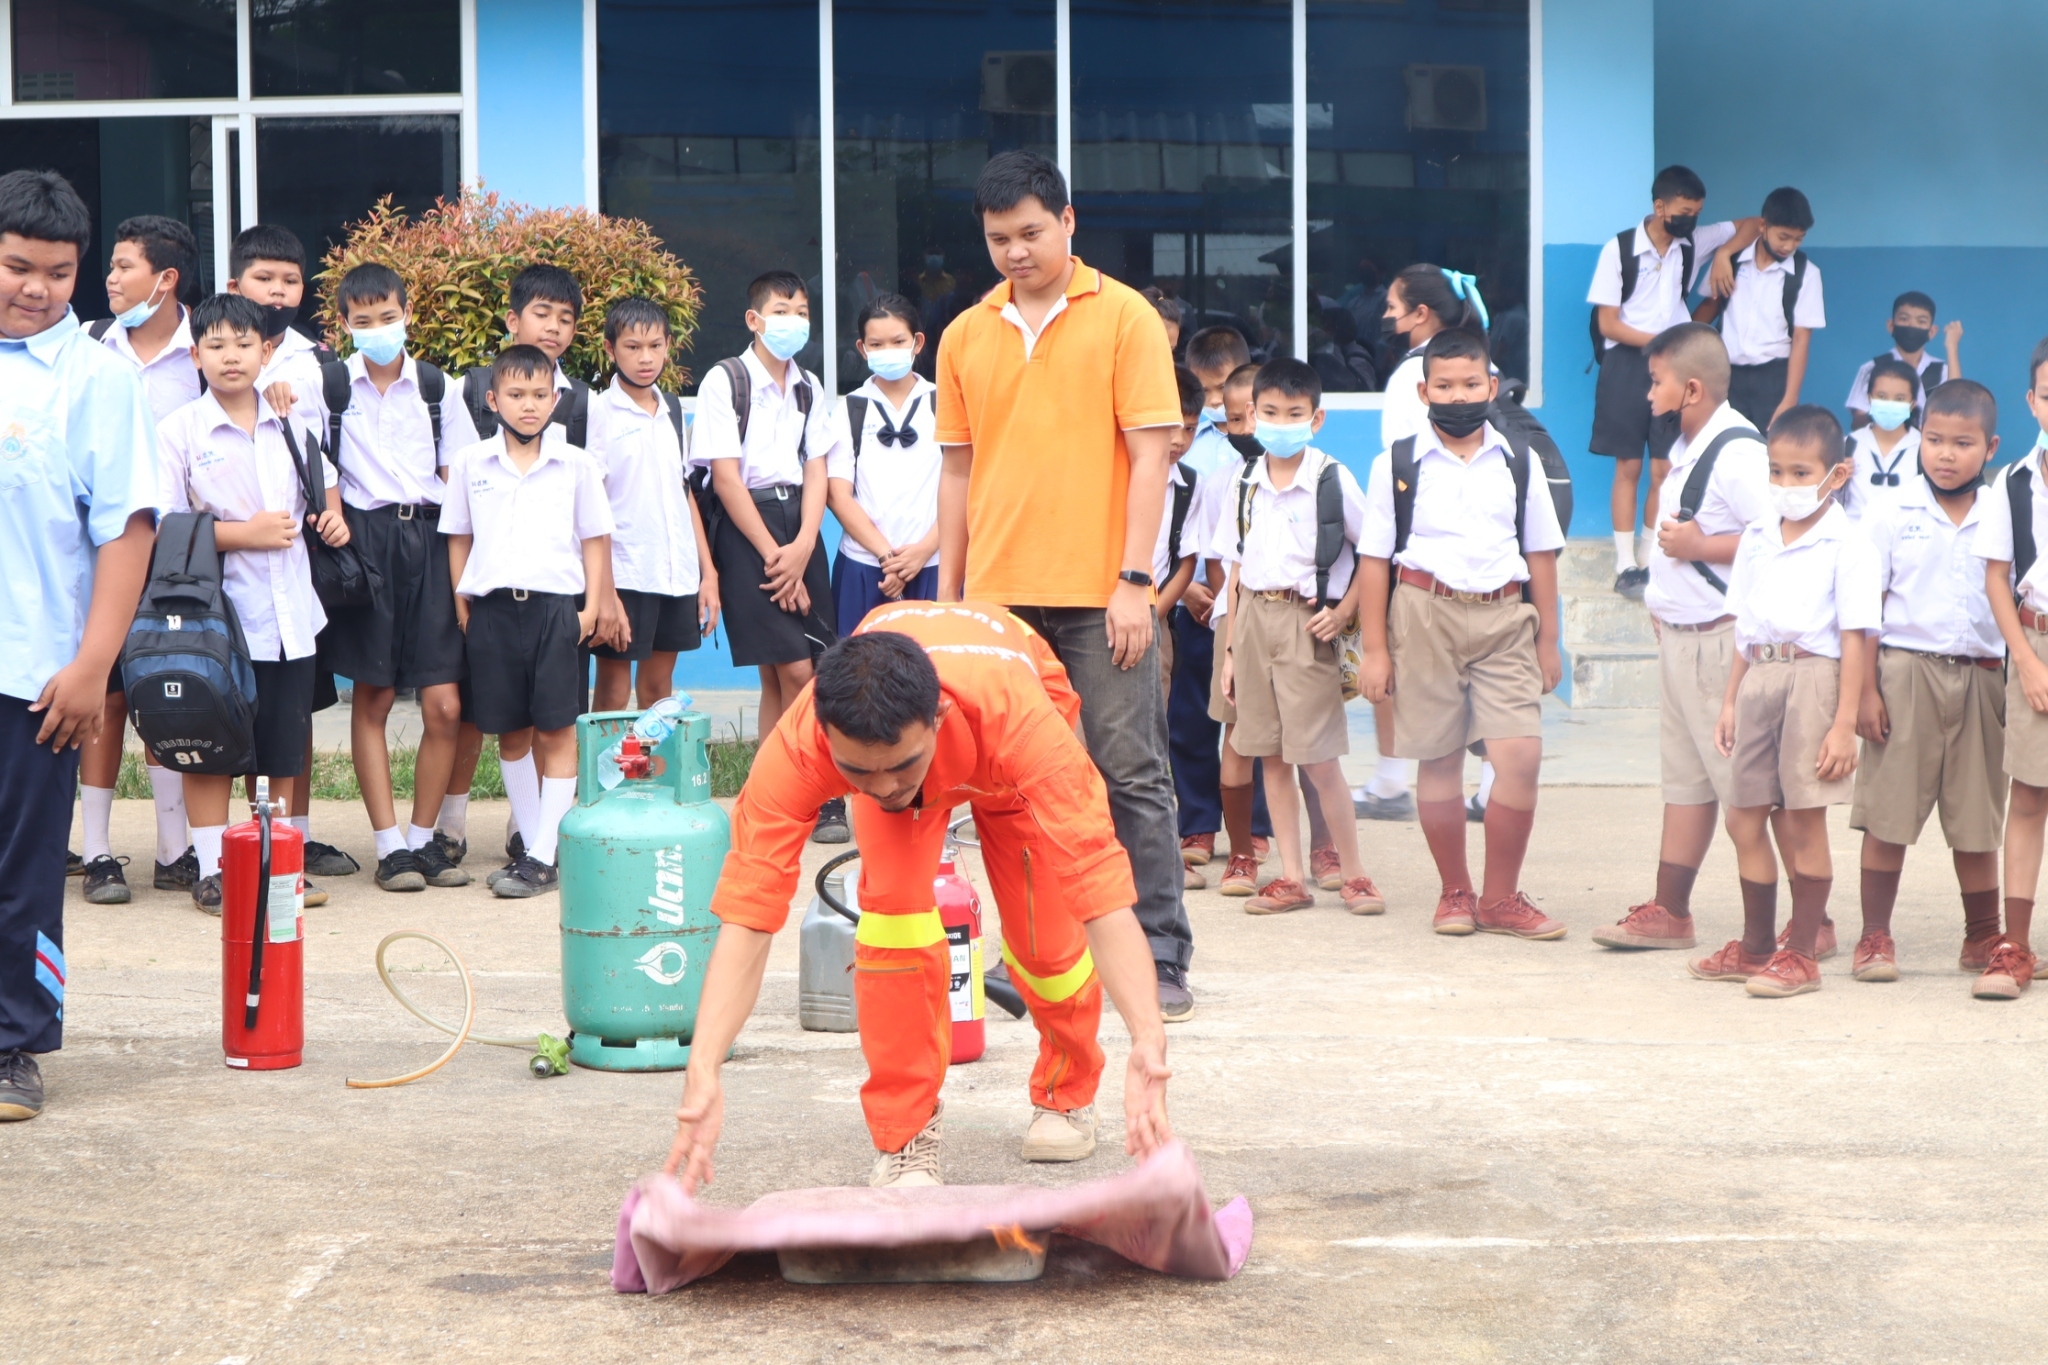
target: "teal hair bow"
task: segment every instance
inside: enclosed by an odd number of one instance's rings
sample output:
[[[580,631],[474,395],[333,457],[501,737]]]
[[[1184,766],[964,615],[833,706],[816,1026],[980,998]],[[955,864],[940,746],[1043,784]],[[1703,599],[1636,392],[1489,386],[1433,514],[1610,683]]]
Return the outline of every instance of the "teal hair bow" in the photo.
[[[1458,299],[1469,302],[1478,314],[1483,328],[1490,329],[1490,316],[1478,288],[1476,276],[1445,268],[1439,268]]]

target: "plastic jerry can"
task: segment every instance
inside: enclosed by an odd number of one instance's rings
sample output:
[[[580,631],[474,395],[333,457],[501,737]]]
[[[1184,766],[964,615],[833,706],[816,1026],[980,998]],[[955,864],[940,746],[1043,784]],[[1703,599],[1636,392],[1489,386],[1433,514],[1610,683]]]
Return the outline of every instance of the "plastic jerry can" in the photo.
[[[815,892],[800,926],[799,998],[798,1011],[800,1028],[809,1031],[848,1033],[858,1031],[857,1010],[853,988],[855,921],[859,913],[856,869],[850,866],[859,856],[855,850],[829,860],[815,881]],[[834,901],[845,908],[845,914],[833,905]]]

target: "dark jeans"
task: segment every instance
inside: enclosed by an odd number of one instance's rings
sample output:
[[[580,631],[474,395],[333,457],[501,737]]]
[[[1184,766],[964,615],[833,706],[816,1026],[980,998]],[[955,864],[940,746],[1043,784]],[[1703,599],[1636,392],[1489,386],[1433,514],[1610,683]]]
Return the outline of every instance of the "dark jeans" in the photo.
[[[1220,792],[1220,753],[1222,725],[1208,716],[1215,643],[1213,631],[1199,623],[1185,608],[1176,607],[1171,618],[1176,639],[1175,664],[1168,702],[1168,721],[1172,770],[1178,807],[1178,830],[1181,837],[1219,832],[1224,826]],[[1255,772],[1252,833],[1270,838],[1272,832],[1265,799],[1262,775]]]
[[[1182,903],[1183,867],[1179,855],[1173,784],[1169,773],[1166,710],[1157,641],[1132,669],[1119,669],[1111,659],[1103,609],[1014,606],[1010,609],[1045,638],[1063,664],[1082,703],[1082,728],[1089,752],[1105,780],[1117,836],[1131,859],[1138,896],[1135,911],[1157,961],[1185,969],[1192,958],[1192,932]]]

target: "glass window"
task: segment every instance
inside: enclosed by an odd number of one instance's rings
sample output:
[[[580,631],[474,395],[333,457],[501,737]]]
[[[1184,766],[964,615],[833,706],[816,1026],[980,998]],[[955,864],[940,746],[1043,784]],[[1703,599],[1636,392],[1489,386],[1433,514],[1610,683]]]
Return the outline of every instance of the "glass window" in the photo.
[[[899,292],[920,305],[926,342],[916,370],[933,377],[939,337],[946,323],[998,281],[970,207],[973,183],[990,154],[1018,147],[1055,154],[1055,18],[1052,0],[997,0],[984,6],[907,5],[898,0],[843,0],[834,11],[837,227],[841,390],[850,391],[868,376],[853,345],[858,312],[882,293]]]
[[[1327,371],[1330,361],[1368,352],[1382,377],[1398,358],[1378,353],[1385,284],[1397,270],[1418,260],[1475,274],[1492,317],[1495,360],[1505,375],[1528,379],[1529,17],[1527,0],[1419,0],[1401,7],[1352,0],[1308,0],[1308,240],[1312,357]]]
[[[598,13],[601,199],[604,212],[645,219],[695,274],[703,290],[702,313],[687,365],[694,379],[750,343],[744,320],[747,284],[766,270],[788,268],[812,283],[814,339],[797,358],[815,372],[821,370],[822,336],[818,105],[818,8],[814,0],[600,0]]]
[[[17,0],[12,6],[13,96],[17,102],[167,98],[233,98],[237,94],[235,0]]]
[[[341,240],[348,225],[362,218],[379,198],[389,194],[396,205],[416,213],[430,209],[438,198],[454,198],[459,190],[458,118],[451,115],[307,118],[263,118],[256,121],[257,199],[263,221],[288,226],[303,241],[314,274],[323,255]]]
[[[252,0],[252,92],[256,97],[431,93],[460,93],[460,55],[459,0]]]
[[[1182,338],[1202,326],[1228,322],[1244,332],[1258,360],[1291,354],[1291,6],[1284,0],[1074,0],[1072,8],[1072,187],[1077,214],[1076,253],[1134,287],[1153,285],[1188,308]]]

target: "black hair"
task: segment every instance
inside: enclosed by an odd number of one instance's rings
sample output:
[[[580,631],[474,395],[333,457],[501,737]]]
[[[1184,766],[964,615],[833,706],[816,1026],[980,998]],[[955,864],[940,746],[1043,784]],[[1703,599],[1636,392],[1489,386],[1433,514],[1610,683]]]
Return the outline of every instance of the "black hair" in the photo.
[[[817,663],[813,685],[813,710],[819,722],[859,743],[895,744],[905,728],[913,724],[935,725],[941,693],[937,672],[924,648],[908,635],[896,631],[878,630],[846,636],[824,651]]]
[[[665,339],[672,336],[672,326],[666,310],[650,299],[638,296],[617,299],[608,306],[604,321],[604,338],[609,343],[616,343],[620,335],[630,328],[651,327],[658,328]]]
[[[397,272],[387,265],[375,262],[367,262],[351,268],[340,280],[337,290],[337,308],[345,323],[348,312],[356,305],[375,304],[394,297],[402,308],[406,302],[406,290],[404,282]]]
[[[1924,309],[1931,318],[1938,316],[1935,301],[1926,293],[1916,290],[1909,290],[1896,297],[1892,305],[1893,315],[1902,307],[1910,307]]]
[[[1873,389],[1880,378],[1887,377],[1902,379],[1907,383],[1913,402],[1918,403],[1922,395],[1919,376],[1911,365],[1887,356],[1872,363],[1868,386]]]
[[[893,318],[904,323],[915,338],[920,330],[922,320],[918,306],[902,294],[893,292],[881,295],[863,307],[857,316],[855,334],[857,339],[865,340],[867,324],[883,318]]]
[[[198,274],[199,256],[196,240],[189,226],[180,220],[162,215],[148,214],[127,218],[116,227],[113,240],[117,243],[132,242],[139,246],[146,262],[155,271],[177,270],[178,274],[176,293],[182,302],[196,302],[199,297],[200,282]]]
[[[1840,422],[1829,409],[1815,404],[1800,404],[1779,415],[1769,426],[1768,441],[1775,442],[1782,439],[1801,446],[1817,443],[1820,449],[1824,469],[1830,469],[1844,458],[1844,440]]]
[[[256,224],[235,235],[230,246],[230,278],[239,279],[252,264],[261,259],[291,264],[303,272],[306,266],[305,251],[299,237],[288,228],[273,224]]]
[[[2031,354],[2029,365],[2029,389],[2034,388],[2038,380],[2041,367],[2048,362],[2048,338],[2045,338],[2036,345]]]
[[[1761,215],[1767,227],[1787,228],[1804,232],[1813,228],[1814,218],[1807,197],[1798,189],[1791,187],[1780,187],[1770,192],[1762,204]]]
[[[1988,441],[1996,432],[1998,420],[1998,404],[1992,392],[1982,384],[1968,379],[1956,378],[1938,385],[1927,394],[1923,417],[1939,414],[1960,416],[1976,421]]]
[[[1707,193],[1705,185],[1699,176],[1686,165],[1673,164],[1658,171],[1652,182],[1651,197],[1653,201],[1667,201],[1680,198],[1704,200]]]
[[[1708,396],[1718,403],[1726,400],[1731,370],[1725,344],[1720,333],[1711,326],[1695,322],[1686,322],[1669,327],[1655,335],[1645,349],[1645,359],[1665,359],[1679,378],[1698,378]]]
[[[490,387],[495,390],[503,379],[510,377],[525,378],[553,376],[556,366],[538,346],[519,344],[510,346],[501,351],[492,363]]]
[[[1485,339],[1478,333],[1462,328],[1448,328],[1432,337],[1425,347],[1422,359],[1423,376],[1426,382],[1433,362],[1461,359],[1475,359],[1484,367],[1491,362]]]
[[[1289,358],[1278,358],[1267,362],[1259,368],[1254,381],[1254,397],[1269,391],[1276,391],[1286,398],[1307,398],[1313,407],[1320,407],[1323,388],[1319,373],[1306,362]]]
[[[217,293],[202,298],[191,306],[189,323],[192,336],[196,342],[218,327],[225,326],[236,334],[252,333],[259,338],[263,338],[265,315],[263,309],[252,300],[239,294]]]
[[[796,299],[801,297],[808,301],[808,290],[803,279],[795,273],[785,270],[771,270],[755,278],[748,286],[747,305],[750,310],[759,311],[774,298]]]
[[[92,215],[69,182],[55,171],[16,170],[0,176],[0,235],[9,233],[28,239],[73,244],[82,255],[90,246],[92,235]]]
[[[1027,198],[1037,198],[1051,215],[1058,217],[1069,204],[1066,182],[1056,163],[1042,155],[1024,150],[1011,150],[997,154],[986,163],[976,180],[972,206],[977,220],[990,213],[1009,212]]]
[[[1251,355],[1246,339],[1237,327],[1227,324],[1216,324],[1197,330],[1187,341],[1185,348],[1187,366],[1194,369],[1211,369],[1228,364],[1233,369],[1249,363]]]
[[[1234,387],[1241,387],[1247,384],[1255,384],[1259,366],[1248,361],[1237,366],[1229,372],[1222,387],[1227,390]]]
[[[1203,406],[1204,390],[1200,380],[1187,366],[1175,365],[1174,370],[1181,412],[1184,419],[1198,416]]]
[[[1479,313],[1470,300],[1459,298],[1441,268],[1433,264],[1419,263],[1402,268],[1390,288],[1398,289],[1402,300],[1409,310],[1425,306],[1448,328],[1462,328],[1478,333],[1485,329]]]
[[[545,264],[533,264],[522,269],[511,280],[509,292],[509,311],[515,315],[522,313],[532,302],[541,301],[564,304],[579,316],[583,306],[582,292],[574,276],[562,267]]]
[[[1143,292],[1161,318],[1163,323],[1169,323],[1177,327],[1184,325],[1187,310],[1185,305],[1177,299],[1166,296],[1155,287],[1149,287]]]

